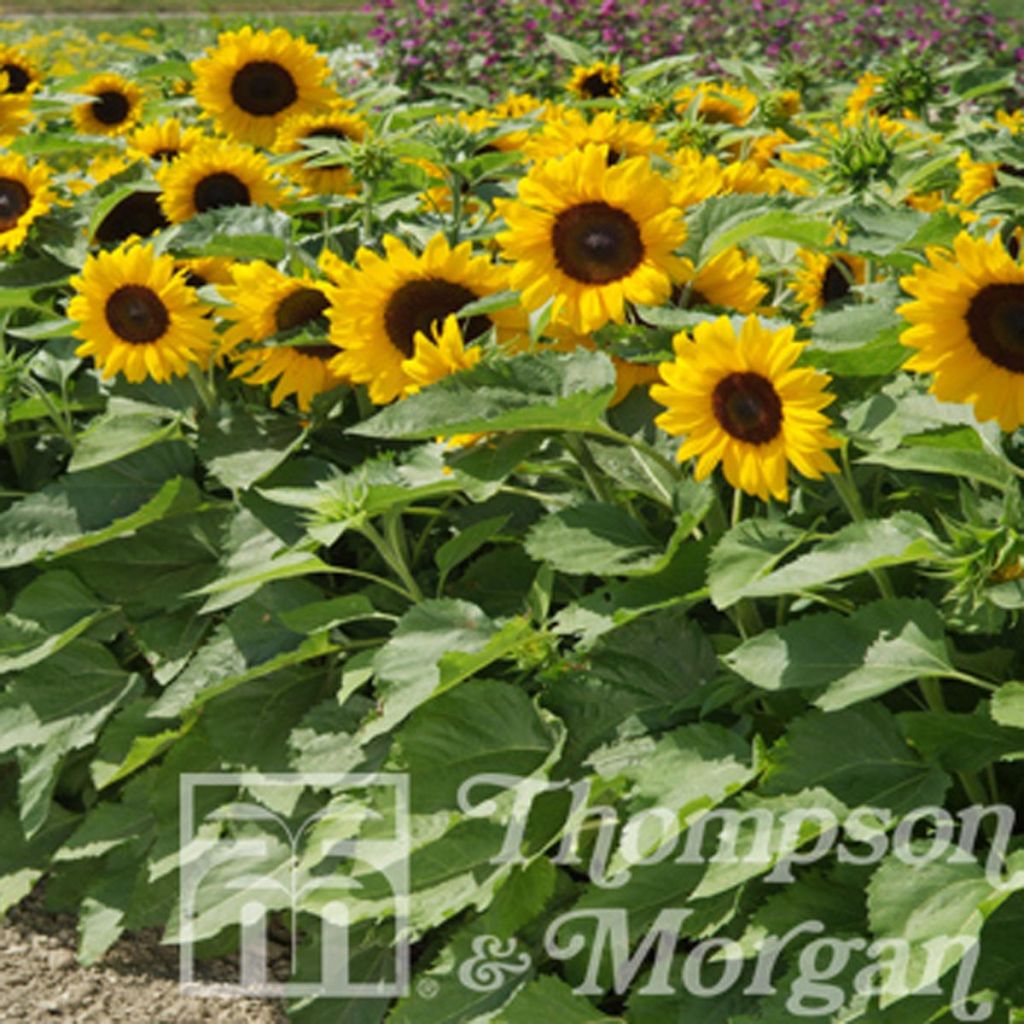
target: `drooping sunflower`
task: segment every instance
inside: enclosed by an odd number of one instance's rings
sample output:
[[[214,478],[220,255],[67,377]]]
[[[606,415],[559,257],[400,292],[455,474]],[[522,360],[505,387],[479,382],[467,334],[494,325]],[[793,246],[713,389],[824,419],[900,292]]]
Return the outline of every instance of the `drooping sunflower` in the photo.
[[[155,162],[168,162],[190,149],[203,140],[204,136],[199,130],[193,127],[185,127],[177,118],[171,117],[149,123],[135,130],[128,138],[129,152]]]
[[[307,159],[288,164],[287,170],[302,186],[308,194],[343,194],[353,190],[354,182],[349,169],[337,163],[310,165],[316,154],[309,147],[320,141],[335,140],[361,142],[367,134],[367,123],[360,115],[341,109],[319,114],[300,114],[284,121],[278,131],[274,144],[274,151],[281,154],[307,154]]]
[[[40,162],[30,165],[19,153],[0,154],[0,251],[12,251],[20,246],[26,237],[30,225],[50,209],[55,197],[50,188],[51,170],[45,163]]]
[[[741,313],[752,313],[761,303],[768,292],[768,287],[759,280],[760,264],[755,256],[747,256],[736,246],[727,249],[715,256],[694,272],[693,264],[686,259],[686,272],[682,283],[686,286],[687,308],[700,305],[725,307]]]
[[[702,82],[694,86],[684,86],[673,95],[678,113],[685,114],[696,100],[696,113],[705,121],[712,123],[722,123],[742,127],[750,121],[758,102],[757,95],[745,86],[737,86],[727,82]]]
[[[1009,432],[1024,424],[1024,266],[1008,252],[998,235],[991,240],[975,239],[962,231],[953,242],[953,253],[937,248],[926,249],[929,264],[917,266],[912,274],[901,279],[901,285],[914,299],[897,309],[913,325],[902,332],[901,343],[917,350],[904,367],[934,376],[930,391],[943,401],[971,403],[979,420],[996,419],[1003,430]]]
[[[41,75],[33,62],[19,49],[5,45],[0,45],[0,76],[5,76],[6,85],[0,92],[11,95],[31,93],[37,89],[41,82]]]
[[[239,31],[220,33],[216,47],[207,50],[207,55],[192,63],[195,76],[194,95],[206,114],[215,119],[220,130],[242,141],[259,146],[270,146],[280,125],[286,118],[315,111],[328,105],[336,95],[324,83],[329,73],[327,62],[303,37],[296,38],[281,27],[268,32],[246,26]]]
[[[829,419],[820,411],[834,399],[826,390],[829,377],[812,369],[793,366],[805,345],[794,340],[794,327],[769,330],[754,315],[746,318],[738,335],[728,317],[696,325],[692,338],[683,331],[673,339],[675,361],[659,365],[662,383],[651,386],[650,397],[667,408],[654,422],[671,435],[687,435],[676,456],[680,462],[696,456],[695,479],[704,480],[721,462],[727,481],[735,488],[768,501],[769,496],[785,502],[788,497],[787,469],[790,463],[803,475],[815,479],[838,469],[826,450],[841,443],[828,435]]]
[[[188,363],[204,361],[211,350],[215,328],[169,254],[157,255],[151,245],[129,245],[88,257],[80,275],[70,279],[76,293],[68,305],[68,317],[78,322],[73,334],[84,341],[76,350],[78,356],[91,356],[106,379],[121,371],[129,382],[140,382],[148,378],[161,382],[187,373]]]
[[[597,99],[621,96],[624,91],[624,84],[622,80],[619,63],[608,63],[598,60],[587,66],[576,66],[565,87],[580,99]]]
[[[168,219],[173,223],[181,223],[198,213],[226,206],[265,205],[278,208],[284,199],[266,158],[248,146],[223,140],[208,140],[196,145],[156,171],[156,177],[162,188],[161,203]]]
[[[72,115],[76,129],[81,133],[114,136],[123,135],[130,131],[139,119],[143,102],[143,93],[139,87],[121,75],[104,73],[93,77],[77,91],[81,94],[94,98],[73,108]]]
[[[866,264],[862,258],[849,253],[829,254],[802,249],[797,254],[803,266],[789,286],[803,307],[803,320],[808,323],[813,322],[816,312],[835,306],[851,296],[853,287],[864,283],[866,278]]]
[[[421,256],[414,255],[397,237],[384,236],[384,257],[362,247],[356,254],[358,268],[338,265],[336,261],[321,264],[338,282],[331,295],[331,341],[341,350],[332,364],[336,374],[368,386],[370,400],[383,405],[400,396],[411,382],[402,361],[415,357],[415,339],[418,331],[430,338],[433,326],[473,301],[509,288],[507,268],[493,264],[487,256],[474,256],[468,241],[452,248],[441,234],[430,240]],[[501,342],[525,329],[525,317],[516,308],[468,317],[463,332],[466,341],[474,342],[494,324]]]
[[[518,183],[518,200],[495,203],[509,228],[496,236],[507,258],[513,261],[510,279],[527,309],[537,309],[553,297],[552,322],[563,315],[572,329],[585,334],[611,321],[623,322],[626,302],[655,305],[668,298],[673,282],[681,279],[686,266],[672,252],[686,237],[685,220],[671,201],[669,183],[653,170],[647,157],[634,157],[608,167],[608,147],[589,145],[562,158],[540,162]]]

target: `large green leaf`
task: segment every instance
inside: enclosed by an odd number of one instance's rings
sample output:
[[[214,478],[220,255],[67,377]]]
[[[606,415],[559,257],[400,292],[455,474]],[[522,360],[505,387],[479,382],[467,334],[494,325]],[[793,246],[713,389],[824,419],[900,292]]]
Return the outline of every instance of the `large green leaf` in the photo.
[[[940,676],[956,672],[948,654],[943,621],[930,601],[892,598],[863,606],[849,616],[831,612],[805,616],[778,629],[768,630],[748,640],[724,657],[727,664],[751,683],[765,689],[825,689],[814,702],[826,710],[836,710],[876,696],[915,678]]]
[[[791,562],[738,589],[737,597],[777,596],[797,593],[886,566],[929,560],[935,553],[937,541],[931,529],[921,515],[900,511],[890,518],[851,523]]]
[[[304,435],[302,427],[292,418],[270,413],[259,413],[229,405],[215,420],[204,420],[200,432],[197,453],[209,472],[224,485],[234,491],[246,489],[269,474],[295,450]]]
[[[751,518],[742,521],[727,532],[711,552],[708,569],[708,585],[712,601],[717,608],[724,609],[741,599],[749,586],[773,567],[800,542],[804,535],[802,531],[784,521]]]
[[[527,354],[498,362],[489,362],[444,379],[421,392],[391,406],[351,429],[353,433],[380,438],[427,439],[459,433],[537,430],[552,431],[585,431],[596,426],[614,391],[614,370],[609,359],[601,353],[579,350],[568,354],[550,353]]]
[[[895,814],[907,813],[917,807],[940,803],[952,780],[945,772],[917,757],[908,746],[894,717],[877,702],[828,714],[816,711],[794,720],[788,729],[784,740],[771,754],[772,765],[761,789],[769,794],[798,792],[807,786],[822,786],[850,807],[861,806],[888,808]]]

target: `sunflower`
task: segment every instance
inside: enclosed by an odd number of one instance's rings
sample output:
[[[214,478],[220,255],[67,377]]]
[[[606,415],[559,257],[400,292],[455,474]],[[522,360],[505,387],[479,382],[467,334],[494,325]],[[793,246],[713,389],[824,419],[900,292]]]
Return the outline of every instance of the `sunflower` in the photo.
[[[125,134],[133,128],[141,113],[143,94],[138,86],[119,75],[105,73],[93,77],[79,90],[80,94],[92,97],[89,101],[74,107],[72,114],[76,129],[81,133],[114,136]]]
[[[738,127],[744,126],[751,118],[758,102],[756,94],[744,86],[735,86],[728,82],[703,82],[693,86],[686,86],[676,91],[673,97],[678,113],[685,114],[696,101],[698,115],[706,122],[732,125]]]
[[[36,67],[26,55],[16,48],[0,44],[0,75],[5,76],[6,85],[0,91],[9,95],[32,93],[39,88],[41,77]]]
[[[12,251],[19,247],[24,240],[31,224],[49,210],[54,200],[54,195],[50,188],[51,170],[45,163],[30,165],[21,155],[10,153],[5,155],[0,154],[0,250]]]
[[[673,202],[680,207],[690,207],[722,191],[724,187],[721,163],[715,155],[703,155],[700,150],[694,147],[685,147],[672,155],[671,159],[675,169],[673,180]]]
[[[590,144],[606,144],[609,150],[609,161],[614,164],[624,157],[655,154],[665,155],[666,145],[656,137],[654,128],[649,124],[619,118],[615,111],[601,111],[590,121],[580,110],[567,110],[562,117],[546,121],[540,133],[525,140],[522,145],[523,153],[533,161],[561,156]]]
[[[685,308],[703,305],[725,307],[741,313],[750,313],[759,305],[768,293],[768,287],[759,280],[760,266],[756,257],[746,257],[738,247],[731,247],[718,254],[694,272],[693,264],[688,260],[684,261],[687,268],[682,282],[687,286]]]
[[[266,205],[276,207],[284,200],[281,190],[272,177],[272,172],[266,157],[247,146],[223,140],[208,140],[188,150],[172,162],[159,168],[156,175],[163,191],[160,200],[168,219],[174,223],[181,223],[198,213],[226,206]]]
[[[188,363],[205,360],[212,346],[214,329],[211,320],[169,255],[157,255],[149,245],[129,245],[88,257],[80,275],[70,280],[75,292],[66,313],[79,324],[73,333],[84,341],[76,350],[76,355],[93,357],[105,380],[121,370],[129,382],[140,382],[148,378],[160,382],[186,374]]]
[[[30,98],[28,94],[16,94],[0,92],[0,145],[8,145],[26,125],[32,121]],[[6,78],[0,73],[0,86]]]
[[[133,237],[145,238],[170,225],[161,206],[159,192],[149,189],[140,188],[132,191],[118,201],[105,215],[94,231],[93,241],[103,244],[119,244]]]
[[[904,365],[910,370],[934,374],[930,391],[943,401],[971,402],[979,420],[996,419],[1003,430],[1009,432],[1024,424],[1024,266],[1010,255],[999,237],[980,241],[962,231],[953,242],[953,253],[937,248],[927,248],[928,264],[917,266],[912,274],[901,279],[902,288],[915,298],[897,309],[912,324],[901,336],[902,343],[918,351]]]
[[[847,123],[855,121],[867,112],[869,108],[880,96],[884,78],[872,72],[868,71],[863,73],[857,80],[855,87],[848,97],[846,103],[847,115],[846,119]]]
[[[508,289],[508,269],[495,265],[485,256],[473,256],[468,241],[451,249],[442,234],[432,238],[421,256],[414,255],[395,236],[384,237],[384,258],[363,247],[357,253],[358,268],[338,265],[335,260],[323,264],[327,272],[337,277],[338,285],[331,294],[331,340],[341,351],[331,365],[337,374],[368,385],[370,400],[382,405],[400,396],[411,382],[402,362],[415,358],[416,332],[432,332],[432,327],[474,300]],[[502,341],[525,329],[525,317],[514,309],[468,317],[463,331],[467,341],[475,341],[494,324]]]
[[[299,114],[284,121],[278,131],[274,144],[274,151],[281,154],[306,154],[306,159],[290,164],[287,170],[303,187],[308,194],[342,194],[351,192],[355,186],[349,169],[335,162],[311,166],[310,161],[318,157],[309,147],[320,141],[338,140],[360,142],[365,138],[368,126],[361,116],[341,109],[320,114]]]
[[[462,370],[470,369],[478,363],[482,353],[478,345],[466,349],[464,338],[456,317],[450,314],[445,318],[440,331],[436,320],[431,325],[432,337],[428,337],[423,331],[417,331],[414,337],[414,355],[402,361],[402,369],[409,381],[404,390],[404,396],[408,396],[441,379]]]
[[[789,287],[803,307],[803,319],[807,324],[813,321],[816,313],[820,310],[833,307],[851,297],[853,286],[863,284],[866,279],[866,265],[863,259],[848,253],[831,255],[801,248],[797,254],[803,266]]]
[[[190,149],[203,140],[202,132],[193,127],[184,127],[178,119],[171,117],[147,124],[135,130],[128,138],[129,152],[155,162],[168,162]]]
[[[625,302],[656,305],[668,298],[673,281],[682,277],[686,266],[672,252],[686,237],[686,226],[679,210],[670,203],[670,184],[653,171],[646,157],[634,157],[608,167],[608,147],[589,145],[562,158],[538,163],[518,185],[519,201],[498,201],[509,229],[496,236],[506,256],[515,262],[510,277],[512,287],[520,290],[525,308],[536,309],[553,297],[552,321],[564,315],[574,330],[585,333],[624,319]]]
[[[610,64],[602,61],[596,61],[588,66],[575,66],[569,80],[566,84],[567,89],[581,99],[595,99],[621,96],[624,90],[619,63]]]
[[[825,449],[840,446],[828,433],[829,419],[820,411],[834,399],[825,390],[829,378],[813,369],[793,367],[806,344],[795,342],[793,326],[769,331],[754,315],[746,318],[738,336],[728,316],[696,325],[691,338],[683,331],[673,339],[675,361],[659,365],[662,382],[651,387],[651,397],[667,409],[654,422],[671,435],[688,435],[676,455],[679,462],[696,456],[695,480],[704,480],[720,462],[730,485],[767,501],[770,495],[781,501],[788,500],[787,467],[790,462],[801,474],[815,479],[838,469]]]
[[[220,130],[252,145],[271,146],[278,128],[286,118],[315,111],[330,104],[336,94],[323,84],[330,73],[326,60],[303,38],[295,38],[283,28],[255,32],[248,25],[239,31],[220,33],[216,48],[208,49],[206,56],[193,62],[192,67],[195,74],[194,95],[206,114],[214,118]]]

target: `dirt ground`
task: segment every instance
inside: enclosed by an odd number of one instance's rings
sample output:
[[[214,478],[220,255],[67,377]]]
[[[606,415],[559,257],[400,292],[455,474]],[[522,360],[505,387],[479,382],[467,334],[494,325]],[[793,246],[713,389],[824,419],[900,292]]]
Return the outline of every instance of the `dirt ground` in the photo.
[[[225,1024],[286,1024],[287,1018],[280,1004],[272,1000],[186,997],[180,992],[178,954],[175,947],[161,946],[156,932],[145,932],[122,938],[98,965],[83,967],[77,963],[74,919],[66,915],[55,915],[43,909],[38,899],[29,898],[0,922],[0,1021],[4,1024]],[[202,965],[197,973],[206,981],[237,979],[237,966],[226,960]]]

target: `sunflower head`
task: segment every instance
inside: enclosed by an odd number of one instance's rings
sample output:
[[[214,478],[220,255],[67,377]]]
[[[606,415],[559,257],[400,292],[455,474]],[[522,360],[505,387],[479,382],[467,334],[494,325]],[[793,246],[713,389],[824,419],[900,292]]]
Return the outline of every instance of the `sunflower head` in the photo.
[[[5,83],[0,92],[10,95],[29,94],[37,90],[41,82],[41,76],[35,65],[22,51],[10,46],[0,45],[0,75]]]
[[[78,356],[92,356],[106,379],[121,371],[131,383],[150,378],[158,382],[186,374],[189,362],[201,362],[208,356],[213,340],[213,327],[202,306],[169,255],[156,255],[151,246],[129,245],[88,257],[80,276],[71,279],[75,294],[68,306],[68,317],[78,322],[74,334],[84,341],[75,351]]]
[[[797,254],[802,264],[802,268],[789,286],[803,307],[803,318],[806,323],[813,322],[816,313],[821,310],[833,309],[852,297],[854,286],[865,284],[866,276],[866,264],[862,258],[849,253],[836,253],[830,254],[801,249]]]
[[[953,253],[935,248],[927,250],[928,262],[900,281],[902,286],[914,299],[897,310],[912,324],[902,333],[901,342],[916,351],[904,366],[909,369],[934,375],[930,390],[941,400],[972,403],[978,420],[996,419],[1003,431],[1012,431],[1024,423],[1024,266],[1010,255],[1000,237],[980,241],[963,232],[954,241]]]
[[[749,122],[757,106],[758,96],[745,86],[737,86],[727,82],[702,82],[694,86],[685,86],[674,93],[677,113],[685,115],[693,112],[706,122],[741,127]]]
[[[160,202],[168,219],[173,223],[183,222],[198,213],[227,206],[265,205],[278,208],[284,199],[265,156],[247,146],[222,140],[210,140],[197,144],[169,164],[158,168],[156,175],[162,189]]]
[[[613,98],[622,95],[625,88],[618,63],[608,63],[598,60],[587,66],[575,66],[565,88],[581,99],[592,99]]]
[[[361,143],[367,135],[367,123],[360,115],[341,109],[321,114],[302,114],[286,119],[278,130],[274,145],[274,151],[281,154],[305,154],[306,158],[289,165],[288,170],[309,194],[344,194],[352,191],[354,184],[352,172],[339,161],[326,162],[315,152],[318,144],[332,141]]]
[[[547,160],[535,166],[519,183],[518,200],[498,204],[509,228],[496,236],[506,256],[514,262],[511,275],[512,286],[520,290],[525,308],[536,309],[553,299],[552,321],[563,315],[572,329],[585,334],[611,321],[623,322],[626,302],[657,305],[666,299],[685,268],[673,251],[686,237],[685,221],[671,200],[669,183],[658,175],[645,157],[636,157],[608,166],[608,147],[589,145],[562,158]]]
[[[829,421],[821,411],[833,398],[825,390],[829,378],[813,370],[793,366],[805,345],[795,342],[793,327],[771,331],[752,315],[744,321],[738,334],[728,317],[697,325],[692,336],[682,332],[673,339],[675,361],[660,365],[661,383],[650,387],[651,398],[667,408],[654,422],[669,434],[687,436],[676,457],[681,461],[696,456],[695,479],[704,480],[720,462],[727,480],[733,487],[764,499],[788,500],[787,470],[790,463],[803,475],[819,480],[822,474],[838,470],[826,450],[840,444],[828,434]]]
[[[414,350],[412,356],[402,362],[402,368],[409,380],[403,394],[408,396],[451,374],[474,367],[481,357],[481,349],[477,346],[466,349],[464,338],[456,317],[450,314],[444,318],[443,326],[439,328],[436,320],[431,325],[431,337],[427,336],[423,331],[416,331],[414,339]]]
[[[139,187],[120,199],[104,216],[94,231],[93,240],[101,244],[119,244],[131,238],[145,238],[170,225],[161,206],[159,192]]]
[[[198,129],[191,127],[184,127],[178,119],[172,117],[149,123],[135,130],[128,138],[129,151],[134,154],[157,163],[166,163],[176,158],[183,152],[192,148],[204,138]]]
[[[295,38],[281,27],[268,32],[246,26],[237,32],[226,32],[219,35],[217,46],[191,65],[195,74],[194,95],[206,114],[215,119],[220,130],[242,141],[261,146],[270,146],[283,121],[298,114],[313,112],[330,104],[336,95],[324,84],[329,72],[326,60],[303,38]]]
[[[483,256],[473,256],[469,242],[451,248],[441,234],[431,239],[421,256],[414,255],[401,241],[391,236],[384,237],[384,257],[364,248],[357,253],[358,268],[332,266],[330,272],[339,284],[331,293],[331,338],[340,351],[332,366],[339,375],[367,385],[371,401],[382,405],[400,396],[411,382],[403,366],[405,360],[415,359],[417,333],[431,339],[435,326],[442,326],[446,318],[478,299],[508,289],[508,272]],[[462,333],[466,341],[476,341],[494,325],[500,340],[507,340],[525,329],[525,318],[520,310],[513,309],[465,317]]]
[[[43,163],[30,164],[19,154],[10,153],[0,156],[0,251],[12,251],[23,243],[31,224],[49,210],[55,198],[50,188],[51,172],[48,166]]]
[[[85,134],[116,136],[127,134],[134,127],[140,116],[143,100],[142,89],[118,74],[100,74],[90,79],[79,91],[84,95],[91,97],[88,101],[75,107],[71,113],[77,130]]]

